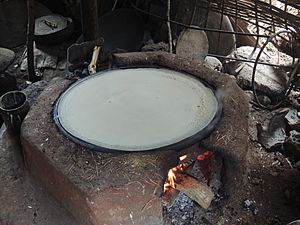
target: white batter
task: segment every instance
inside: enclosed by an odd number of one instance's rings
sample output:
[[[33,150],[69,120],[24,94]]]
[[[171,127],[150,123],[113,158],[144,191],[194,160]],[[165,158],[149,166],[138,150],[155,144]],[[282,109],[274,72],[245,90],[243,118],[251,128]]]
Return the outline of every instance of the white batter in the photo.
[[[151,68],[138,68],[136,69],[113,70],[94,75],[76,83],[67,90],[62,96],[58,106],[58,113],[59,119],[64,129],[76,137],[80,139],[102,147],[118,150],[134,151],[139,150],[148,150],[165,146],[179,142],[197,133],[208,125],[214,117],[217,110],[218,104],[213,92],[199,81],[191,76],[171,70]]]

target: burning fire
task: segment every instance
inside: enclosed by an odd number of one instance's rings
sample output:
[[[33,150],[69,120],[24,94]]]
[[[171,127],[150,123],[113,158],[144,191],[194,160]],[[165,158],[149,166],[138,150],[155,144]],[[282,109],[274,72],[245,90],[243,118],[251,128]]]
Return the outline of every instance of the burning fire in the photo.
[[[164,185],[164,192],[165,192],[170,188],[175,188],[175,184],[176,176],[174,172],[178,171],[177,170],[177,168],[175,167],[171,169],[170,169],[168,173],[167,179]]]
[[[164,184],[164,192],[165,192],[170,188],[176,188],[175,182],[176,180],[176,174],[175,176],[176,171],[180,170],[184,170],[184,163],[183,165],[182,163],[177,166],[172,168],[168,171],[168,175],[165,183]],[[184,155],[179,157],[180,161],[182,161],[186,159],[187,159],[188,156],[186,155]]]
[[[177,171],[186,171],[184,170],[188,167],[196,160],[202,161],[211,156],[212,156],[212,153],[208,151],[205,151],[205,152],[201,154],[196,156],[196,158],[194,155],[194,160],[187,161],[188,157],[188,155],[184,155],[179,157],[180,161],[179,165],[176,165],[178,166],[172,168],[168,171],[168,175],[164,184],[164,193],[171,188],[176,188],[176,175]],[[185,162],[182,161],[186,160],[185,161]]]
[[[187,157],[187,155],[184,155],[179,157],[180,161],[182,161],[186,159]]]

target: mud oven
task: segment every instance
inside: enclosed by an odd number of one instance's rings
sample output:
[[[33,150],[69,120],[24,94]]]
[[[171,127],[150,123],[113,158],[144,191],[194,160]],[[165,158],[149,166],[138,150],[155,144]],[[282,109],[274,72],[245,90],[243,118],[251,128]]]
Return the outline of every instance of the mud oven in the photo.
[[[70,80],[58,79],[53,81],[42,94],[25,119],[22,127],[21,138],[26,164],[33,177],[37,179],[44,189],[51,194],[68,209],[81,224],[107,225],[126,224],[152,225],[167,224],[164,207],[171,205],[179,190],[189,195],[209,211],[212,216],[210,223],[217,224],[218,216],[222,213],[220,209],[230,205],[238,194],[238,188],[243,183],[248,145],[248,99],[235,83],[234,78],[200,66],[195,62],[189,62],[168,53],[126,53],[114,55],[114,66],[119,67],[154,67],[166,68],[188,74],[205,82],[214,89],[220,99],[222,110],[220,117],[213,129],[208,128],[208,133],[186,139],[184,144],[171,145],[167,148],[163,148],[151,151],[109,152],[107,148],[90,150],[96,145],[88,145],[87,141],[80,143],[76,137],[65,130],[58,128],[53,119],[58,98],[70,85]],[[204,184],[204,198],[201,194],[202,189],[198,187]],[[220,185],[215,185],[217,173]],[[81,118],[80,122],[85,123],[85,118]],[[201,171],[197,173],[197,163]]]

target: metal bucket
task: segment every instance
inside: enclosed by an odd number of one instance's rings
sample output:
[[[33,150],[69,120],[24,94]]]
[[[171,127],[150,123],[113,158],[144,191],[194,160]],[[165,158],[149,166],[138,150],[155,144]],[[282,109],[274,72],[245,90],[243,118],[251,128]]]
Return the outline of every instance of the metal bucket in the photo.
[[[20,132],[20,128],[23,120],[27,114],[30,108],[26,95],[22,92],[18,91],[10,91],[0,97],[0,113],[3,119],[8,131],[12,134],[19,134]]]

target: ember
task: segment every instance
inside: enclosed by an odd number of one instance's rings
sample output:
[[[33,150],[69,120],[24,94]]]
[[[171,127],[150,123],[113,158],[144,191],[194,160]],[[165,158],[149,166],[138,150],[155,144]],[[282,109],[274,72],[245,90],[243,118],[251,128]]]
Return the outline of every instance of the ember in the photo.
[[[197,156],[197,160],[203,161],[204,160],[207,158],[212,156],[213,154],[210,152],[207,151],[202,154]]]

